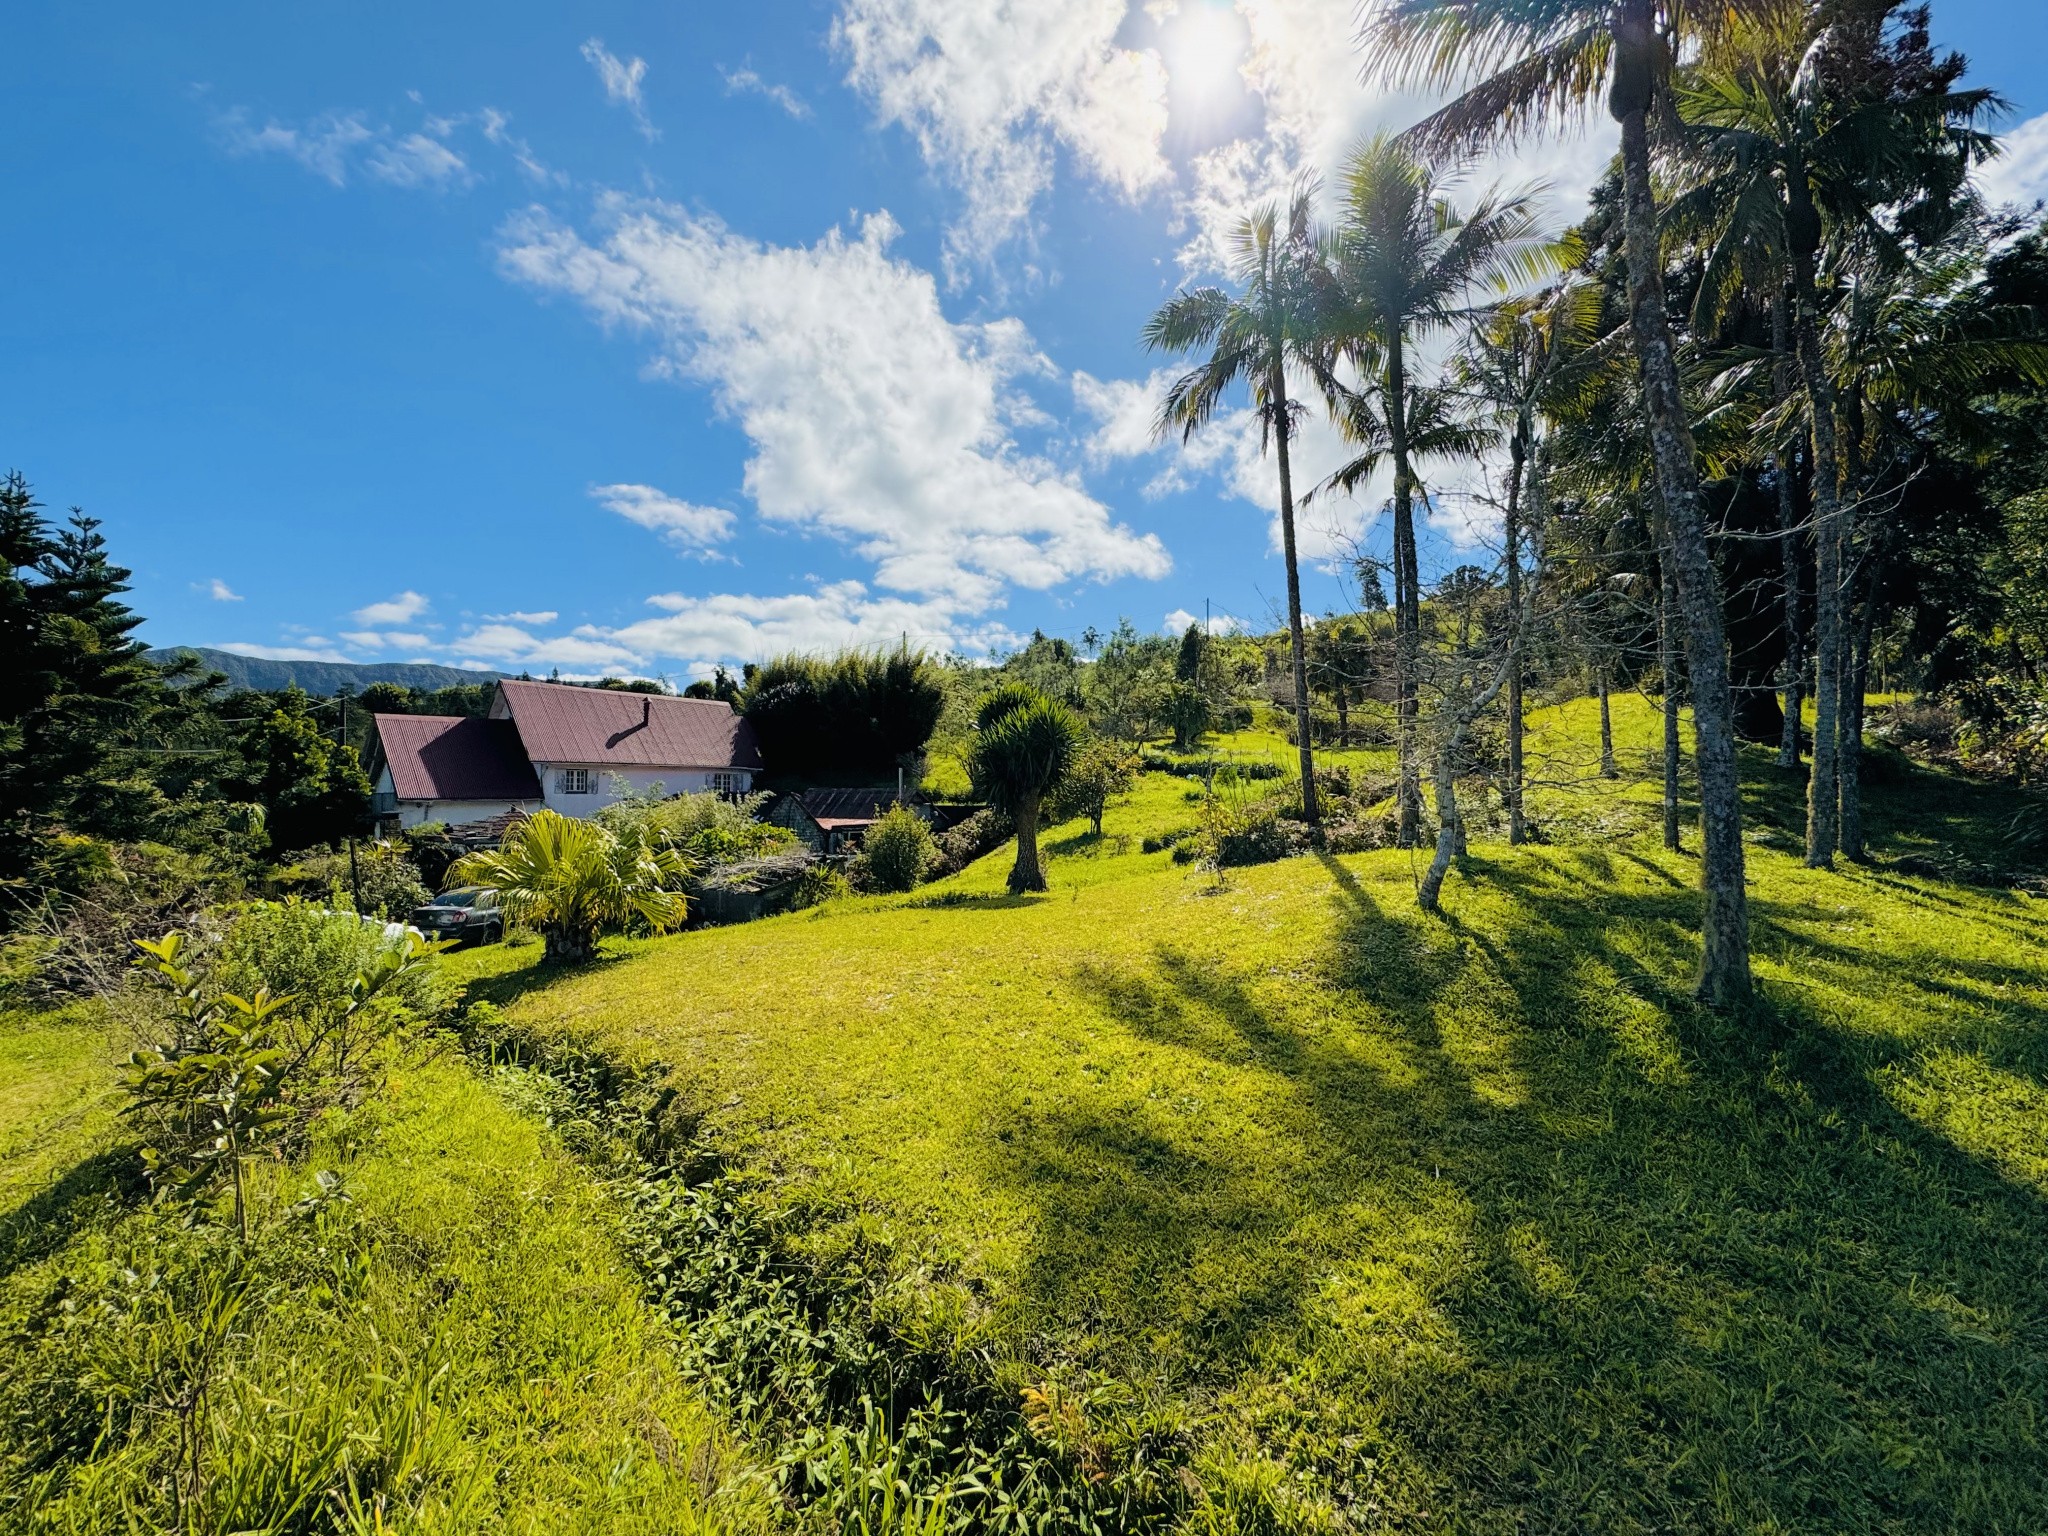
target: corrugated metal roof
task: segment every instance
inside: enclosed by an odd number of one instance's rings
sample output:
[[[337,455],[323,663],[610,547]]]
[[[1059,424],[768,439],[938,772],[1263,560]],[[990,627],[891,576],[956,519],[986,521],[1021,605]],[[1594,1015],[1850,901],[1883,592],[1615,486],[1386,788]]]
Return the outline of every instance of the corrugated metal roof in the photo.
[[[481,718],[376,714],[374,718],[382,755],[391,770],[396,797],[403,800],[485,801],[541,799],[541,787],[512,723]]]
[[[500,684],[507,709],[531,762],[621,767],[760,770],[763,765],[752,727],[724,701],[690,699],[551,683],[510,681]]]

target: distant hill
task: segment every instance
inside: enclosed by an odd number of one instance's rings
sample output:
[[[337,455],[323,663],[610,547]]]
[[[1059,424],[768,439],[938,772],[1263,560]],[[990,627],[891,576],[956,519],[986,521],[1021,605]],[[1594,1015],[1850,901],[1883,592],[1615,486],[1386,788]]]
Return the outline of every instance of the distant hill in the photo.
[[[493,671],[464,669],[419,663],[343,663],[255,658],[211,648],[188,646],[152,649],[148,654],[154,660],[167,663],[182,654],[196,655],[204,667],[224,674],[232,687],[271,691],[295,685],[308,694],[331,696],[347,685],[358,692],[372,683],[392,683],[419,690],[494,682],[509,675]]]

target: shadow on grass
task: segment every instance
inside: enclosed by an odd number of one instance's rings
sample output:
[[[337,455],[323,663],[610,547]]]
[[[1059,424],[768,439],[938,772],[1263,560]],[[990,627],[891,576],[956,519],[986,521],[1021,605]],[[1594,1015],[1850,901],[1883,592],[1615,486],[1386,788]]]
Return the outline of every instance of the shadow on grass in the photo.
[[[0,1281],[60,1249],[98,1211],[110,1205],[126,1206],[146,1199],[147,1189],[137,1146],[123,1145],[102,1150],[80,1162],[0,1218]]]
[[[1128,1370],[1165,1373],[1201,1396],[1242,1385],[1268,1407],[1264,1433],[1331,1488],[1371,1481],[1380,1508],[1455,1529],[1990,1530],[2048,1529],[2048,1476],[2032,1408],[2048,1395],[2048,1205],[1898,1109],[1877,1084],[1907,1048],[1881,1035],[1839,1032],[1792,997],[1732,1019],[1693,1008],[1685,989],[1697,952],[1698,895],[1624,852],[1586,849],[1527,859],[1471,858],[1467,873],[1492,894],[1462,922],[1389,911],[1340,860],[1326,859],[1334,921],[1314,965],[1284,988],[1245,966],[1229,932],[1156,947],[1141,967],[1077,966],[1073,986],[1115,1028],[1238,1073],[1226,1115],[1150,1102],[1010,1109],[995,1160],[1039,1218],[1021,1279],[1039,1316],[1058,1317]],[[1837,914],[1809,904],[1757,900],[1753,921],[1810,945]],[[1883,959],[1844,948],[1826,958],[1881,982]],[[2048,983],[2048,971],[2005,965],[1983,981]],[[2040,1034],[2021,1017],[2008,1044],[2033,1058]]]

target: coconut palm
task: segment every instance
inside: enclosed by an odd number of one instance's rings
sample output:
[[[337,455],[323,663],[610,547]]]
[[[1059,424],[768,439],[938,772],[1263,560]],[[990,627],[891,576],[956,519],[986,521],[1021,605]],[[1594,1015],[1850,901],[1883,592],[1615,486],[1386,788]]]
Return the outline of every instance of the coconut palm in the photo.
[[[1527,836],[1524,800],[1524,645],[1526,624],[1522,546],[1525,532],[1541,532],[1544,496],[1540,467],[1530,462],[1538,447],[1541,416],[1578,412],[1590,398],[1597,380],[1597,362],[1588,351],[1600,319],[1600,292],[1593,283],[1564,282],[1546,296],[1504,303],[1478,327],[1455,367],[1457,385],[1506,422],[1509,463],[1503,519],[1503,552],[1509,607],[1517,629],[1507,662],[1504,695],[1508,730],[1506,799],[1511,844],[1523,844]],[[1603,731],[1603,770],[1612,764],[1611,726]],[[1601,694],[1605,721],[1606,692],[1603,675]]]
[[[1047,889],[1038,853],[1037,835],[1041,806],[1064,782],[1080,749],[1084,729],[1069,709],[1022,685],[1009,684],[984,699],[977,713],[977,735],[969,753],[968,768],[976,790],[997,810],[1009,816],[1016,827],[1017,853],[1007,886],[1013,894]]]
[[[1298,567],[1290,444],[1302,406],[1289,395],[1289,367],[1311,367],[1323,334],[1323,298],[1317,278],[1316,241],[1310,218],[1311,188],[1296,190],[1284,214],[1272,204],[1254,211],[1233,233],[1233,277],[1241,290],[1237,296],[1212,286],[1180,291],[1151,318],[1142,335],[1147,348],[1178,355],[1206,353],[1205,359],[1170,388],[1157,425],[1162,435],[1177,431],[1185,442],[1213,417],[1225,397],[1244,387],[1260,420],[1262,448],[1271,445],[1277,457],[1279,507],[1286,580],[1294,701],[1304,813],[1312,830],[1320,827],[1314,777],[1307,670]]]
[[[1719,228],[1709,248],[1695,313],[1699,320],[1711,319],[1737,280],[1758,270],[1789,284],[1792,341],[1808,403],[1816,557],[1814,735],[1805,853],[1810,866],[1831,866],[1839,844],[1846,596],[1843,464],[1837,391],[1822,345],[1824,298],[1820,282],[1824,241],[1859,241],[1902,264],[1906,254],[1879,211],[1959,185],[1971,161],[1993,153],[1994,141],[1971,124],[1998,101],[1987,91],[1953,91],[1941,82],[1903,95],[1872,83],[1869,72],[1849,68],[1856,38],[1804,5],[1788,0],[1765,14],[1742,19],[1716,35],[1700,60],[1682,73],[1675,92],[1692,186],[1672,204],[1674,221],[1694,224],[1711,209]]]
[[[1457,419],[1447,396],[1418,389],[1411,375],[1415,346],[1471,319],[1475,294],[1542,273],[1547,247],[1538,239],[1535,214],[1527,198],[1487,193],[1462,214],[1442,194],[1434,174],[1395,139],[1378,135],[1359,146],[1345,163],[1341,220],[1329,245],[1330,297],[1326,307],[1322,374],[1341,428],[1369,449],[1334,479],[1349,489],[1385,456],[1392,464],[1397,683],[1400,738],[1399,841],[1413,847],[1420,821],[1420,790],[1415,738],[1420,664],[1420,595],[1414,512],[1417,460],[1430,451],[1446,456],[1474,456],[1485,446],[1477,432]],[[1347,361],[1377,400],[1377,409],[1341,383],[1332,364]]]
[[[579,961],[591,958],[600,934],[638,920],[659,933],[681,925],[687,914],[687,899],[680,887],[692,870],[689,861],[672,847],[655,845],[636,833],[617,836],[592,820],[571,819],[545,808],[516,825],[500,849],[475,852],[455,862],[447,876],[451,884],[495,887],[501,907],[511,916],[541,929],[549,960]]]
[[[1624,227],[1631,321],[1659,490],[1664,505],[1690,663],[1702,812],[1703,945],[1697,995],[1715,1006],[1737,1004],[1751,992],[1741,807],[1728,650],[1716,573],[1708,543],[1692,432],[1681,393],[1678,355],[1666,309],[1650,143],[1652,110],[1667,102],[1674,52],[1714,33],[1732,17],[1768,10],[1769,0],[1391,0],[1367,23],[1368,68],[1399,87],[1467,88],[1411,131],[1412,141],[1427,148],[1460,148],[1533,132],[1586,109],[1602,94],[1621,131]]]

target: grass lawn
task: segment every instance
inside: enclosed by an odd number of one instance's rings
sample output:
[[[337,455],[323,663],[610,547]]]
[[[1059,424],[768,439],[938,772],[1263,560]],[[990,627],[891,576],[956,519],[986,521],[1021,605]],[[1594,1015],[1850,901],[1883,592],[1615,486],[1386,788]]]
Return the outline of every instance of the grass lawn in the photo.
[[[1003,895],[1004,852],[910,898],[854,900],[762,923],[631,944],[579,974],[539,968],[538,948],[481,950],[461,962],[519,1026],[664,1069],[719,1137],[896,1256],[900,1323],[987,1353],[1012,1380],[1050,1374],[1194,1424],[1191,1478],[1258,1496],[1208,1504],[1222,1528],[1500,1531],[2036,1531],[2048,1528],[2048,907],[2022,894],[1899,875],[1884,858],[1948,847],[1986,863],[2011,807],[1994,792],[1882,757],[1870,796],[1876,865],[1813,873],[1796,861],[1799,782],[1751,755],[1752,910],[1764,1008],[1734,1021],[1696,1013],[1684,997],[1697,946],[1693,864],[1656,845],[1653,708],[1616,699],[1622,784],[1587,783],[1590,702],[1537,718],[1535,818],[1575,840],[1514,851],[1478,838],[1436,921],[1415,911],[1417,860],[1402,852],[1297,859],[1216,878],[1139,849],[1141,838],[1194,821],[1186,783],[1151,774],[1096,841],[1076,823],[1049,836],[1051,894]]]
[[[238,1265],[220,1228],[187,1231],[174,1215],[138,1205],[134,1151],[116,1114],[111,1031],[83,1009],[56,1016],[0,1016],[0,1531],[113,1532],[173,1530],[167,1475],[176,1436],[161,1396],[177,1384],[207,1298],[227,1286],[243,1304],[200,1420],[210,1452],[206,1512],[194,1529],[346,1532],[682,1532],[768,1529],[771,1514],[740,1460],[679,1374],[617,1241],[618,1214],[607,1195],[542,1129],[453,1059],[414,1064],[361,1113],[323,1125],[306,1169],[259,1169],[257,1204],[269,1221],[249,1263]],[[313,1168],[339,1170],[351,1198],[312,1221],[282,1209],[311,1189]],[[336,1500],[337,1484],[359,1490],[355,1508]]]

